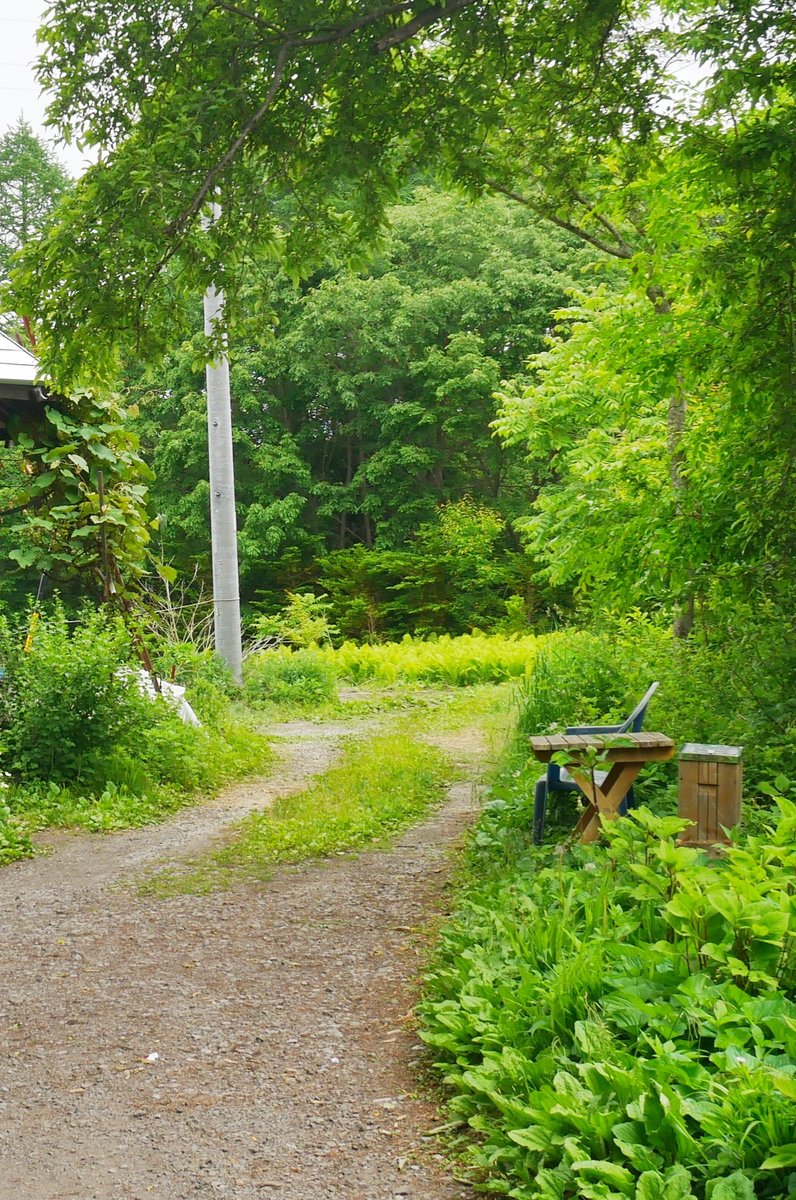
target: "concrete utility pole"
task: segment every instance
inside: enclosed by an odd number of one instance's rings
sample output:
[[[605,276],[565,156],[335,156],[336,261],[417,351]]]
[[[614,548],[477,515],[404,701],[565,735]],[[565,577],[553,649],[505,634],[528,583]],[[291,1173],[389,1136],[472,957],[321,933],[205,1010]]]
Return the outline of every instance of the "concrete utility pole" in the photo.
[[[232,429],[228,357],[223,352],[220,358],[206,367],[212,561],[216,651],[230,666],[236,683],[242,683],[242,654]],[[224,297],[212,284],[204,295],[204,325],[207,336],[213,335],[217,321],[223,319]],[[214,204],[213,219],[217,218],[219,210]]]

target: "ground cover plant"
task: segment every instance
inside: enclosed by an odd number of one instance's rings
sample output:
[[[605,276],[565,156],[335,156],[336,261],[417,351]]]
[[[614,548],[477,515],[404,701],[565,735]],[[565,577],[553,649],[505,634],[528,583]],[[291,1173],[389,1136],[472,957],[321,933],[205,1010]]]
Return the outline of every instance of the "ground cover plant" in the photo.
[[[267,742],[233,713],[226,688],[226,673],[211,656],[188,647],[162,647],[163,655],[183,669],[190,697],[202,721],[201,728],[184,724],[172,703],[143,695],[138,680],[139,663],[128,628],[106,612],[87,609],[71,616],[57,603],[36,623],[34,635],[26,645],[25,633],[0,620],[0,659],[3,671],[0,693],[0,764],[4,772],[3,804],[0,810],[0,862],[32,854],[29,832],[51,825],[75,826],[106,831],[161,819],[176,808],[242,774],[265,770],[272,759]]]
[[[334,669],[340,679],[353,683],[391,684],[397,682],[459,686],[496,682],[525,675],[532,668],[538,643],[536,636],[475,633],[454,637],[446,635],[424,639],[405,636],[401,641],[378,644],[358,644],[347,642],[337,649],[325,648],[319,653]]]
[[[160,895],[203,892],[226,886],[239,875],[268,876],[275,865],[355,851],[370,843],[395,834],[422,818],[442,797],[452,768],[439,749],[401,733],[373,737],[347,745],[338,764],[328,769],[301,792],[276,799],[275,805],[246,817],[232,842],[181,869],[163,871],[144,882],[142,890]]]
[[[339,764],[329,769],[305,791],[278,801],[274,808],[246,817],[238,841],[218,853],[218,862],[231,864],[251,862],[266,863],[288,862],[356,849],[375,839],[395,833],[419,819],[441,796],[450,768],[440,750],[405,735],[386,735],[346,746]]]
[[[471,1130],[464,1153],[474,1179],[489,1190],[524,1200],[658,1200],[775,1200],[796,1194],[796,860],[796,805],[780,795],[793,775],[790,655],[765,616],[738,612],[734,641],[721,634],[678,641],[665,626],[638,614],[588,630],[566,630],[540,638],[533,671],[517,683],[517,726],[470,845],[460,899],[430,968],[421,1026],[449,1091],[453,1119]],[[572,848],[567,840],[576,818],[571,797],[553,807],[546,846],[533,847],[533,787],[542,767],[528,755],[526,738],[551,726],[622,719],[654,678],[661,682],[646,724],[683,740],[742,743],[746,767],[745,828],[723,861],[712,862],[677,844],[676,788],[670,763],[652,766],[636,790],[650,804],[607,828],[605,844]]]
[[[479,1135],[466,1156],[485,1188],[523,1200],[653,1200],[773,1200],[796,1194],[796,908],[796,805],[779,798],[776,825],[730,849],[724,861],[712,862],[673,841],[683,823],[641,809],[606,830],[606,844],[575,848],[565,855],[514,850],[503,832],[520,818],[506,797],[492,801],[471,849],[471,878],[431,965],[421,1014],[423,1039],[430,1045],[449,1091],[452,1114]]]
[[[315,708],[324,704],[334,703],[337,698],[336,674],[330,661],[315,646],[294,650],[285,645],[253,654],[245,663],[243,696],[246,702],[254,708],[282,705]]]

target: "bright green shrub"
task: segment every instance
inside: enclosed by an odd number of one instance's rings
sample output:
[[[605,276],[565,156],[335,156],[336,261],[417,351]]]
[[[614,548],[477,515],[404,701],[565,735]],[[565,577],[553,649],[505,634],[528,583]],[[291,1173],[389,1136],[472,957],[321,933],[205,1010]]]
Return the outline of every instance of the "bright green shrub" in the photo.
[[[323,644],[329,644],[337,631],[329,619],[329,605],[325,594],[318,596],[311,592],[286,592],[287,602],[280,612],[274,615],[259,617],[255,623],[255,636],[262,638],[276,638],[282,643],[297,649],[306,649]]]
[[[778,827],[729,850],[724,861],[709,862],[694,850],[675,846],[678,818],[656,818],[645,808],[608,826],[606,846],[576,847],[568,857],[535,855],[535,863],[471,886],[442,936],[421,1010],[423,1039],[433,1048],[452,1098],[451,1111],[480,1135],[470,1154],[484,1186],[519,1200],[653,1200],[777,1200],[794,1194],[796,1107],[796,805],[780,799]],[[502,858],[503,801],[491,809],[474,844],[473,878],[482,875],[482,861]]]
[[[135,739],[146,724],[149,702],[141,695],[130,667],[131,650],[129,636],[121,622],[101,612],[85,611],[77,621],[69,622],[61,605],[56,605],[51,615],[39,624],[28,653],[12,638],[6,625],[0,636],[0,651],[4,673],[2,688],[2,735],[3,757],[7,767],[23,780],[50,779],[63,782],[93,771],[99,759],[110,752],[122,738]]]
[[[3,799],[13,817],[7,820],[0,805],[0,862],[31,852],[24,830],[54,824],[108,830],[161,819],[198,794],[210,792],[228,780],[268,767],[272,754],[263,738],[231,718],[226,690],[232,690],[226,669],[211,656],[186,647],[170,647],[189,689],[188,697],[204,723],[201,728],[185,725],[169,700],[142,694],[139,685],[140,665],[133,656],[129,635],[120,621],[103,612],[85,611],[71,622],[59,605],[38,624],[29,654],[23,650],[23,638],[0,623],[0,658],[5,672],[0,690],[0,731],[3,763],[12,773]]]
[[[168,643],[156,657],[155,666],[162,678],[170,681],[173,673],[175,683],[187,689],[189,702],[201,721],[213,725],[222,720],[230,701],[238,692],[229,665],[211,650],[198,648],[190,643]]]
[[[174,672],[174,682],[190,689],[198,683],[210,684],[225,695],[231,696],[235,694],[235,685],[229,665],[213,651],[209,649],[201,649],[188,642],[166,644],[156,656],[155,666],[164,679],[171,679]]]
[[[316,705],[336,699],[336,683],[334,669],[326,656],[320,651],[309,649],[294,651],[282,647],[278,649],[262,652],[251,657],[244,666],[244,699],[255,708],[269,703],[304,705]]]
[[[523,637],[475,633],[457,637],[445,635],[424,640],[406,636],[399,642],[376,645],[346,642],[338,650],[324,649],[322,653],[324,660],[332,665],[339,677],[354,683],[369,682],[388,684],[400,681],[452,686],[462,686],[499,681],[523,676],[534,662],[538,639],[530,635]]]

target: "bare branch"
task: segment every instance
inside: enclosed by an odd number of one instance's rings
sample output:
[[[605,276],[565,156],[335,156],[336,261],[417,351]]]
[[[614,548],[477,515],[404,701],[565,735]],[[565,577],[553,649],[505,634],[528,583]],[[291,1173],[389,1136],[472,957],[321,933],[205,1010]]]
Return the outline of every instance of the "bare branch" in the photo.
[[[418,14],[414,18],[378,40],[375,46],[376,52],[382,52],[402,43],[409,39],[422,29],[443,19],[473,4],[477,0],[452,0],[446,5],[428,9]]]
[[[538,215],[593,246],[602,252],[619,259],[630,259],[633,255],[633,250],[621,239],[619,245],[609,243],[570,221],[566,220],[544,206],[536,203],[526,196],[502,185],[497,180],[486,180],[487,187],[525,206]]]

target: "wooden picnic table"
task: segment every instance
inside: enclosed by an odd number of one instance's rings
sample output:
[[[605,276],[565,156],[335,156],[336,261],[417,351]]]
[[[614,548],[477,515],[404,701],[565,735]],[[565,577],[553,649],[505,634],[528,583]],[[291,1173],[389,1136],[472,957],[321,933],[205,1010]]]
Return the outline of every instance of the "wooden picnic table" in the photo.
[[[562,752],[573,755],[566,763],[567,770],[587,801],[587,806],[575,827],[574,834],[583,843],[595,840],[600,832],[599,816],[612,819],[617,816],[621,804],[646,762],[668,760],[674,756],[675,743],[664,734],[652,732],[620,734],[555,734],[532,737],[530,743],[533,754],[544,763],[548,763],[554,755]],[[595,748],[610,766],[607,772],[595,772],[596,779],[583,764],[584,752]]]

